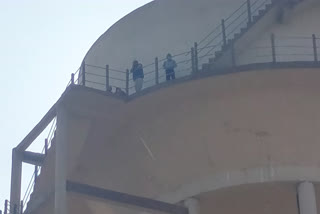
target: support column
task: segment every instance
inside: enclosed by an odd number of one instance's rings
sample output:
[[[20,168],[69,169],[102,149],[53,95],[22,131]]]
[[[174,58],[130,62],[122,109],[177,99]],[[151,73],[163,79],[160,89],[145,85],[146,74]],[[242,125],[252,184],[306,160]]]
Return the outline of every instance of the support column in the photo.
[[[188,208],[189,214],[200,214],[200,210],[199,201],[197,199],[193,198],[189,198],[184,201],[184,205]]]
[[[55,195],[54,210],[54,214],[68,214],[67,207],[67,194],[66,190],[67,170],[68,165],[67,161],[68,147],[68,116],[65,108],[62,102],[57,108],[57,121],[56,140],[55,145],[56,149],[55,168]]]
[[[10,203],[10,210],[13,210],[14,206],[15,205],[19,206],[20,205],[21,189],[22,168],[22,153],[20,152],[15,148],[12,151],[12,163],[11,180],[11,184]]]
[[[298,189],[297,190],[298,194],[299,212],[301,214],[317,214],[316,197],[315,193],[315,189],[314,185],[310,182],[303,182],[298,185]]]

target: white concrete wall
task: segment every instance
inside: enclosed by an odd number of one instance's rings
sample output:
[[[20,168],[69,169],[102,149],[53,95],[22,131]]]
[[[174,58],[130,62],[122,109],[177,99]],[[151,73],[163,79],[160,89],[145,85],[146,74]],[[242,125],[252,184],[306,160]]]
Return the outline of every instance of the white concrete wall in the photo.
[[[244,72],[192,81],[159,90],[131,101],[127,103],[92,92],[74,91],[66,104],[72,113],[78,117],[92,118],[91,126],[84,145],[81,149],[80,157],[70,179],[106,188],[144,196],[158,198],[172,203],[204,192],[234,185],[275,181],[294,181],[301,180],[320,181],[319,166],[320,162],[317,153],[319,149],[317,130],[319,123],[317,114],[320,104],[317,98],[319,73],[319,69],[290,69]],[[78,127],[78,119],[72,126]],[[151,155],[146,147],[152,151]]]
[[[282,46],[276,48],[277,61],[313,61],[314,59],[313,53],[312,34],[316,34],[320,38],[320,0],[306,0],[292,9],[286,9],[285,11],[283,24],[275,22],[261,33],[257,38],[253,40],[244,48],[238,50],[236,60],[238,65],[248,64],[262,62],[272,62],[272,57],[270,35],[274,32],[275,38],[275,46]],[[318,51],[320,51],[320,39],[318,39]]]

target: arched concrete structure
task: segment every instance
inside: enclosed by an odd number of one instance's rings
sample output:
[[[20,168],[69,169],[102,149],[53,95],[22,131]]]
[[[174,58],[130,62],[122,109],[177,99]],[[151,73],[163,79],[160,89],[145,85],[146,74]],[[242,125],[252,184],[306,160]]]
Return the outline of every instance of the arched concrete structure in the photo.
[[[265,167],[253,168],[217,173],[205,177],[187,185],[181,187],[176,191],[169,193],[163,195],[159,197],[160,200],[167,201],[172,203],[176,203],[182,201],[186,198],[191,197],[196,197],[205,193],[215,191],[226,188],[231,188],[243,185],[254,184],[259,184],[263,185],[268,183],[277,182],[290,182],[297,183],[307,181],[318,183],[320,182],[320,167],[288,166],[279,166],[275,167],[271,166],[267,166]]]
[[[132,12],[120,20],[104,33],[95,43],[90,49],[84,59],[87,64],[105,67],[107,63],[114,69],[124,70],[131,67],[132,60],[137,59],[144,64],[152,63],[157,55],[161,58],[165,57],[168,52],[175,53],[179,53],[189,51],[195,41],[199,41],[205,37],[215,27],[220,24],[222,18],[228,16],[241,5],[244,1],[232,0],[199,0],[195,1],[191,0],[156,0]]]
[[[138,94],[125,101],[113,95],[81,86],[70,85],[57,104],[58,122],[57,132],[58,146],[54,145],[44,164],[45,168],[42,172],[34,192],[33,203],[37,204],[41,214],[48,207],[55,209],[55,213],[65,214],[69,209],[71,213],[104,212],[128,214],[133,212],[126,207],[114,208],[108,204],[86,199],[66,192],[66,180],[72,181],[172,203],[184,204],[185,200],[192,198],[199,200],[199,207],[206,207],[205,214],[214,208],[209,201],[219,197],[219,191],[228,192],[227,196],[232,198],[232,192],[243,187],[253,188],[248,197],[262,204],[265,200],[260,201],[254,194],[267,188],[269,184],[278,186],[288,198],[290,206],[286,211],[297,211],[294,188],[302,181],[314,182],[316,195],[320,178],[320,159],[318,153],[320,149],[318,132],[320,125],[319,111],[320,103],[318,97],[320,73],[316,62],[314,68],[298,68],[253,70],[249,72],[240,72],[234,67],[234,74],[215,76],[208,72],[206,78],[198,78],[201,74],[188,81],[180,81],[159,85],[160,90],[151,87],[150,92]],[[202,0],[198,1],[186,0],[156,0],[138,9],[122,19],[101,36],[89,51],[84,60],[89,66],[87,72],[105,73],[104,66],[109,63],[112,72],[116,69],[122,71],[129,67],[132,59],[138,59],[144,64],[153,61],[154,56],[163,56],[168,52],[178,53],[186,50],[202,38],[228,14],[234,11],[242,3],[235,0]],[[241,65],[255,62],[250,55],[250,47],[264,45],[263,41],[268,40],[270,33],[275,33],[279,38],[287,33],[296,34],[305,38],[312,34],[318,23],[320,3],[315,0],[305,0],[298,7],[286,12],[286,18],[283,24],[277,24],[275,18],[279,8],[272,10],[258,26],[239,40],[234,49],[241,54],[236,56],[236,62]],[[310,44],[311,51],[312,40],[306,39],[306,43],[294,43],[298,46]],[[272,201],[272,193],[265,198]],[[274,209],[279,208],[279,203],[275,203]],[[104,90],[104,82],[102,87],[93,87]],[[289,61],[297,61],[293,56]],[[320,197],[315,201],[320,205]],[[81,207],[73,205],[81,202]],[[227,213],[235,212],[231,208]],[[55,192],[53,200],[52,188]]]
[[[71,122],[75,132],[70,134],[70,148],[74,148],[77,165],[69,173],[69,179],[109,189],[114,189],[132,194],[159,199],[173,203],[214,190],[245,184],[286,181],[301,181],[306,180],[318,182],[320,178],[317,128],[319,124],[317,113],[320,104],[317,98],[319,73],[318,69],[282,69],[246,72],[222,76],[206,78],[168,87],[135,99],[127,103],[123,103],[115,98],[101,99],[102,95],[98,95],[93,92],[72,92],[66,105],[76,120]],[[80,145],[78,140],[72,140],[78,131],[88,137]],[[77,119],[80,115],[84,118],[83,122]],[[83,124],[91,124],[89,129]]]

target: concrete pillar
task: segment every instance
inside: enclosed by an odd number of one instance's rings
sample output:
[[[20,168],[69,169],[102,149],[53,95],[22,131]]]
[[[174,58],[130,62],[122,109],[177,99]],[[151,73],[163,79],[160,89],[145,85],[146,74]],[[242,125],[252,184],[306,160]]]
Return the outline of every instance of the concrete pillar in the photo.
[[[60,104],[57,108],[57,125],[55,147],[56,147],[55,170],[55,197],[54,210],[54,214],[68,214],[67,207],[67,194],[66,190],[67,170],[68,162],[67,164],[68,146],[68,140],[67,142],[68,134],[68,116],[65,108],[63,104]]]
[[[197,199],[193,198],[189,198],[185,200],[184,201],[184,205],[188,208],[189,214],[200,214],[200,210],[199,201]]]
[[[303,182],[298,185],[298,194],[299,208],[300,214],[317,214],[316,198],[314,185],[310,182]]]
[[[20,206],[21,191],[21,187],[22,169],[22,156],[21,158],[22,153],[20,152],[15,148],[12,151],[12,161],[11,180],[11,184],[10,203],[10,209],[14,210],[13,209],[14,205]]]

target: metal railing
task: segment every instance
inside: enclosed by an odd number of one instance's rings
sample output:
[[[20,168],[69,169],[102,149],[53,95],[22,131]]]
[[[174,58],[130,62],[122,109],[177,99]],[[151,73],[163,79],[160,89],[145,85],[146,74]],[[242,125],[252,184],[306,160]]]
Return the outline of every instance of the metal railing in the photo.
[[[38,176],[40,175],[41,171],[41,166],[35,166],[34,172],[31,177],[26,190],[21,201],[19,208],[21,211],[21,213],[23,213],[27,207],[27,204],[33,191],[34,191]],[[55,117],[51,123],[50,129],[49,129],[47,137],[46,137],[44,142],[44,146],[41,152],[41,154],[43,154],[47,155],[48,153],[48,151],[51,147],[55,140],[56,123],[56,119]]]
[[[78,76],[78,82],[73,82],[72,80],[76,75],[72,73],[71,84],[75,84],[82,85],[93,88],[112,93],[120,89],[123,94],[130,95],[134,93],[134,82],[130,74],[129,69],[122,71],[118,69],[114,69],[107,65],[105,67],[88,64],[83,63],[81,67],[80,72]],[[144,88],[148,88],[160,83],[165,82],[166,78],[165,69],[163,68],[163,64],[166,59],[165,58],[159,59],[156,56],[154,62],[148,64],[143,66],[144,74]],[[194,63],[194,54],[190,54],[191,52],[195,52],[193,47],[192,50],[187,50],[183,52],[172,56],[175,60],[178,66],[175,73],[177,79],[185,76],[190,75],[195,68]]]
[[[23,213],[22,208],[22,206],[15,205],[11,204],[9,200],[5,200],[4,206],[4,210],[3,214],[21,214]],[[0,211],[1,214],[3,212],[1,211]]]
[[[269,39],[261,40],[259,45],[249,47],[244,50],[237,50],[234,48],[230,49],[232,53],[229,60],[230,64],[225,67],[234,67],[246,64],[263,63],[270,63],[300,61],[311,61],[318,62],[318,55],[319,49],[318,42],[319,38],[314,33],[311,37],[302,36],[278,37],[272,34]],[[71,80],[71,84],[78,84],[104,91],[121,96],[129,96],[135,93],[134,87],[134,83],[128,69],[124,71],[112,69],[107,65],[104,67],[87,64],[83,63],[80,73],[78,83],[72,82]],[[189,77],[198,72],[199,54],[200,50],[195,42],[195,46],[189,51],[174,55],[172,56],[177,62],[178,67],[175,70],[176,78],[179,79]],[[156,57],[154,62],[148,64],[143,67],[144,71],[144,90],[162,83],[166,82],[166,74],[164,68],[160,65],[166,60],[164,59],[160,60]],[[120,94],[116,89],[120,90]]]
[[[319,62],[318,58],[319,48],[320,47],[317,41],[319,39],[314,33],[311,37],[301,36],[277,36],[271,33],[270,39],[266,39],[262,40],[259,44],[251,47],[246,48],[245,52],[241,51],[235,51],[235,54],[240,61],[242,65],[244,64],[265,63],[270,62],[274,63],[281,62]]]
[[[193,47],[180,53],[172,55],[174,58],[178,66],[175,73],[177,79],[191,75],[199,70],[199,64],[202,64],[206,60],[215,55],[215,52],[220,51],[229,44],[240,35],[256,21],[267,12],[267,6],[271,7],[273,4],[273,0],[255,0],[251,3],[252,0],[246,0],[231,15],[226,18],[221,20],[221,24],[203,38],[199,43],[195,43]],[[130,76],[129,69],[125,70],[114,69],[108,65],[104,66],[87,64],[83,62],[80,69],[77,72],[79,73],[72,74],[71,80],[68,85],[73,84],[83,85],[92,88],[112,93],[116,90],[119,95],[131,95],[135,93],[134,88],[134,83]],[[166,75],[162,66],[160,65],[166,60],[155,57],[154,62],[148,63],[143,67],[144,71],[144,89],[148,88],[166,81]]]
[[[213,56],[219,51],[223,51],[223,48],[232,43],[253,24],[266,13],[269,5],[269,9],[274,4],[272,0],[247,0],[229,16],[221,21],[221,23],[191,48],[176,54],[172,55],[178,66],[175,70],[176,78],[179,79],[191,76],[199,71],[199,65]],[[310,37],[277,37],[272,34],[269,40],[265,40],[265,44],[248,48],[246,57],[249,59],[248,64],[253,63],[296,61],[313,61],[318,63],[318,55],[320,48],[317,44],[320,39],[319,36],[313,35]],[[124,70],[112,68],[108,65],[102,66],[98,65],[86,64],[84,61],[81,66],[76,72],[71,74],[71,78],[67,86],[72,85],[81,85],[121,96],[129,96],[135,93],[133,80],[128,69]],[[155,60],[143,66],[144,72],[144,89],[152,87],[167,81],[165,70],[162,65],[166,59],[155,57]],[[37,178],[41,170],[41,166],[36,166],[20,206],[16,209],[22,213],[26,208],[26,205],[35,186]],[[48,136],[45,140],[45,145],[42,151],[43,154],[47,154],[48,150],[53,142],[56,125],[54,120],[50,129]],[[229,66],[236,67],[237,65],[236,59],[241,58],[243,53],[232,48],[232,62]],[[299,45],[287,44],[286,42],[290,40],[299,40],[309,41],[308,45],[303,44]],[[10,214],[10,206],[7,200],[4,214]]]
[[[256,0],[252,2],[248,0],[241,4],[239,8],[234,11],[231,15],[226,18],[221,20],[221,24],[220,24],[212,31],[199,42],[199,55],[200,53],[199,62],[202,63],[209,58],[215,56],[215,53],[223,50],[223,48],[230,44],[241,35],[255,22],[267,12],[267,6],[269,5],[270,7],[274,4],[272,0]]]

